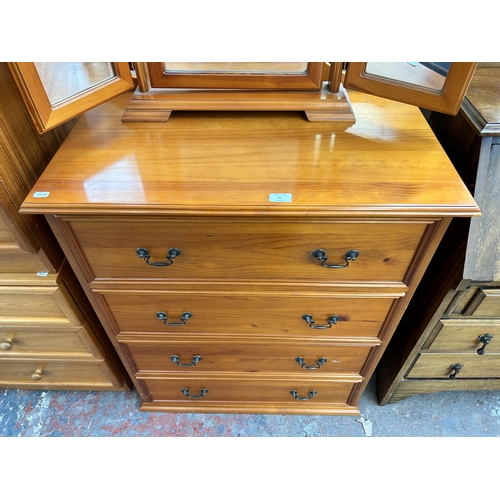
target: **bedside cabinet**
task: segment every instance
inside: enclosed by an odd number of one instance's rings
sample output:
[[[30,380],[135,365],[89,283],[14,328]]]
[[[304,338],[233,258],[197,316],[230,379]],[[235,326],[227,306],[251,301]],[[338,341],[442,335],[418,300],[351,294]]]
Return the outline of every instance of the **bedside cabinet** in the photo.
[[[122,123],[121,118],[130,96],[121,96],[84,114],[23,203],[22,214],[44,214],[142,398],[141,411],[221,412],[358,415],[358,401],[442,236],[454,216],[469,218],[480,211],[417,108],[353,92],[351,98],[357,119],[355,126],[327,123],[308,123],[300,113],[178,112],[166,123]]]
[[[130,379],[48,225],[42,216],[20,216],[18,211],[22,201],[72,128],[74,122],[60,127],[41,136],[36,133],[4,63],[0,63],[0,389],[41,389],[128,390],[131,386]]]
[[[500,216],[500,63],[480,63],[476,71],[459,114],[454,118],[433,112],[428,115],[428,121],[481,209],[482,217],[473,220],[457,219],[452,222],[377,368],[378,401],[382,404],[395,402],[414,394],[443,391],[500,389],[500,227],[499,222]]]

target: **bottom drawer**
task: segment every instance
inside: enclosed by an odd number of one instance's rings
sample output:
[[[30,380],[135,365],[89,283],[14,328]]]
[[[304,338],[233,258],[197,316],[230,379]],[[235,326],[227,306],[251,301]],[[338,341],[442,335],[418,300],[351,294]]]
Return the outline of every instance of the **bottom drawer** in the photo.
[[[475,353],[422,353],[406,378],[408,379],[421,378],[448,378],[455,373],[455,380],[471,378],[495,378],[500,377],[500,354],[486,353],[481,356]],[[462,365],[458,370],[451,368],[452,365]]]
[[[4,388],[53,389],[55,385],[60,388],[81,387],[96,388],[112,387],[111,383],[101,368],[101,363],[89,362],[78,360],[36,360],[2,359],[0,363],[0,387]]]
[[[346,404],[354,386],[362,380],[361,376],[299,378],[280,375],[250,376],[232,374],[228,375],[222,374],[202,377],[146,376],[137,374],[137,378],[142,380],[150,394],[152,400],[151,404],[143,404],[142,410],[154,410],[163,409],[173,411],[235,411],[251,413],[260,412],[306,413],[310,412],[321,413],[322,408],[325,413],[350,414],[357,414],[357,409]]]

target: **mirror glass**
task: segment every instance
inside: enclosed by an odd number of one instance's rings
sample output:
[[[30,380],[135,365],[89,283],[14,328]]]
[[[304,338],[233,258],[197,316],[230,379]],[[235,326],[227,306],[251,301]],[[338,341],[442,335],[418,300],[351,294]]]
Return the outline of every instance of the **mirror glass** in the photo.
[[[164,72],[189,73],[241,73],[250,74],[254,73],[277,74],[302,74],[307,72],[307,62],[197,62],[193,63],[183,62],[164,62]]]
[[[442,90],[449,69],[451,64],[450,62],[368,62],[366,65],[366,73],[371,75],[435,90]]]
[[[115,70],[112,63],[106,62],[36,62],[34,63],[50,102],[52,106],[59,104],[116,76]]]

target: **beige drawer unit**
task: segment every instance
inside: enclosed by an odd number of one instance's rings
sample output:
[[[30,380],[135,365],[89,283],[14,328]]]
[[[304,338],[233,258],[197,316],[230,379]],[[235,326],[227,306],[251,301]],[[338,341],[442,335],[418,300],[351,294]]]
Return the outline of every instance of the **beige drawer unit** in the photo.
[[[71,122],[40,135],[36,132],[6,63],[0,63],[0,388],[38,389],[125,390],[131,389],[131,381],[85,294],[44,217],[39,215],[20,215],[19,210],[22,202],[68,134],[75,122]],[[44,366],[43,376],[36,380],[30,377],[39,366]]]
[[[481,209],[481,217],[470,220],[456,219],[452,222],[434,256],[377,369],[378,400],[381,404],[392,403],[412,395],[429,392],[464,390],[500,390],[499,366],[500,314],[500,126],[500,99],[498,89],[500,78],[500,65],[496,63],[479,63],[459,112],[455,117],[432,112],[428,116],[428,122]],[[461,370],[452,370],[449,366],[458,366]]]

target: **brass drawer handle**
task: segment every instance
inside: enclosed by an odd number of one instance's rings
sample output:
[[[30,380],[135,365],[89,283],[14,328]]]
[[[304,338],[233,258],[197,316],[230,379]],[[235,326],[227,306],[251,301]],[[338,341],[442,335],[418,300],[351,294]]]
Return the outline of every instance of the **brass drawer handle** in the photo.
[[[202,361],[202,357],[198,355],[193,356],[192,359],[191,363],[188,363],[184,364],[180,363],[180,357],[176,355],[171,355],[170,357],[173,363],[177,364],[177,366],[182,367],[190,367],[195,366],[201,359]]]
[[[169,266],[173,264],[173,260],[181,254],[180,250],[176,248],[170,248],[166,256],[169,262],[149,262],[150,256],[148,249],[143,247],[136,248],[136,253],[139,257],[144,259],[147,264],[153,266]]]
[[[308,324],[310,328],[317,329],[327,329],[332,327],[332,325],[336,324],[340,318],[338,317],[340,316],[334,315],[330,316],[327,321],[329,325],[315,325],[315,321],[312,316],[313,315],[308,314],[303,314],[302,319]]]
[[[313,390],[309,391],[307,397],[300,397],[298,396],[298,392],[294,390],[291,390],[290,393],[296,400],[309,400],[316,396],[317,392],[318,391]]]
[[[327,362],[327,358],[319,358],[316,362],[316,366],[312,365],[307,365],[303,357],[296,357],[295,360],[300,366],[301,368],[308,369],[318,369]]]
[[[448,368],[453,371],[452,372],[449,376],[449,380],[450,379],[454,380],[463,367],[463,364],[457,363],[454,364],[453,364]]]
[[[13,339],[9,337],[5,337],[0,344],[0,348],[3,350],[11,350],[13,347]]]
[[[476,342],[480,342],[484,344],[477,350],[478,355],[483,355],[485,351],[486,346],[488,345],[493,338],[493,335],[489,334],[485,334],[477,337]]]
[[[201,389],[200,393],[198,396],[194,396],[190,395],[189,390],[185,388],[184,387],[181,391],[187,398],[194,399],[200,399],[204,397],[208,392],[208,389]]]
[[[321,261],[321,265],[326,268],[331,268],[335,269],[344,268],[348,267],[350,261],[354,261],[359,255],[359,251],[352,249],[347,251],[344,256],[345,264],[331,264],[327,265],[325,263],[328,258],[324,249],[317,249],[312,252],[312,256],[316,258]]]
[[[188,320],[192,317],[192,313],[188,312],[183,312],[181,317],[180,318],[181,323],[167,323],[168,319],[166,313],[162,312],[157,312],[156,314],[157,318],[161,321],[163,321],[166,326],[172,326],[177,327],[184,326]]]
[[[42,369],[37,367],[31,376],[31,379],[36,381],[42,379]]]

